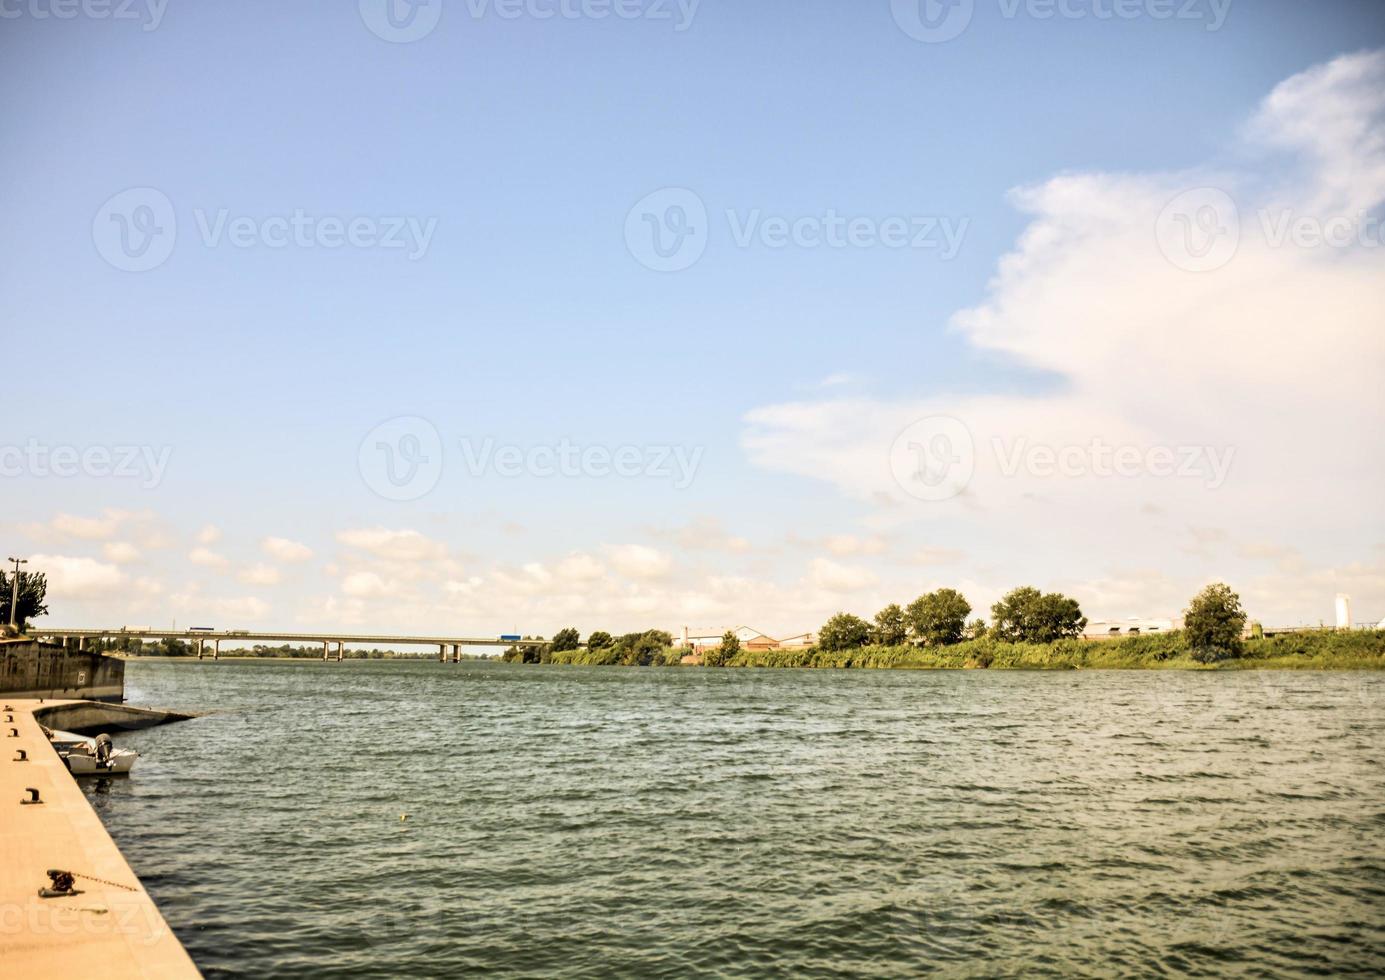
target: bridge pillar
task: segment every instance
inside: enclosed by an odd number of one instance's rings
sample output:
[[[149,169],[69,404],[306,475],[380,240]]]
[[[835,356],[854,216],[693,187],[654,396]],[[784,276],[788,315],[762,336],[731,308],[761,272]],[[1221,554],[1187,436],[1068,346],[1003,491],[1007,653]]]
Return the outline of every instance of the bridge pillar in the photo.
[[[439,644],[438,663],[446,663],[446,644]]]
[[[213,660],[215,661],[219,660],[219,646],[220,642],[219,638],[214,640],[214,645]]]
[[[336,655],[336,660],[338,663],[342,662],[344,653],[344,641],[338,641]]]
[[[460,644],[451,644],[451,661],[454,665],[460,662]]]
[[[196,642],[197,658],[199,661],[203,659],[204,655],[204,642],[202,638],[198,638]]]
[[[323,653],[322,660],[325,662],[329,660],[329,649],[330,645],[329,641],[323,640]]]
[[[83,637],[78,637],[78,651],[80,652],[85,649],[85,639],[84,635]]]

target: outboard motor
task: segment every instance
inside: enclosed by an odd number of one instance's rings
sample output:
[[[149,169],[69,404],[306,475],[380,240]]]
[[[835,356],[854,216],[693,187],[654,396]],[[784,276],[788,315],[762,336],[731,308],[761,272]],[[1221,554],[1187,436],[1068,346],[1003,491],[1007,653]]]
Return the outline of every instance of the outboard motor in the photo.
[[[109,735],[104,733],[97,736],[95,740],[95,755],[98,765],[105,767],[109,766],[113,744]]]

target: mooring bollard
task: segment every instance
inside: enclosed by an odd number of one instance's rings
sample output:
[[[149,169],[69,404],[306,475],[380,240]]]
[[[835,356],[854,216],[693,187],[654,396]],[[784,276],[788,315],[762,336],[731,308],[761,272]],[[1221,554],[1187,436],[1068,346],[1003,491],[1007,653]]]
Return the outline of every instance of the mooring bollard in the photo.
[[[16,750],[17,754],[13,761],[18,762],[28,762],[26,750],[22,749]]]
[[[39,789],[31,787],[26,787],[26,791],[29,795],[29,799],[21,799],[21,805],[35,805],[43,802],[40,798]]]
[[[18,732],[16,728],[10,728],[10,732],[8,737],[18,737]]]

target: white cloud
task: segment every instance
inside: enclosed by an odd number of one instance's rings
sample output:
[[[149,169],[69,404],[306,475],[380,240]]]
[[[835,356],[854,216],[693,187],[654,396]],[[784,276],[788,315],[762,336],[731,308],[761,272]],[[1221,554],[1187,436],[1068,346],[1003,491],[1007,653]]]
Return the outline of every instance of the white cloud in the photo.
[[[479,576],[472,576],[464,580],[450,579],[444,583],[444,590],[448,595],[457,596],[471,596],[479,593],[484,586],[484,580]]]
[[[308,546],[299,542],[279,537],[270,536],[263,539],[260,543],[262,550],[271,557],[286,563],[298,563],[306,561],[312,558],[314,552]]]
[[[395,530],[377,527],[342,531],[337,534],[338,541],[347,546],[361,550],[382,559],[403,562],[433,561],[445,558],[447,551],[444,545],[428,538],[416,530],[408,529]]]
[[[873,586],[878,580],[878,576],[867,569],[856,566],[845,565],[823,558],[815,558],[810,565],[809,580],[814,586],[825,591],[835,593],[854,593]]]
[[[200,529],[196,536],[196,541],[201,545],[210,545],[214,544],[220,540],[222,536],[221,530],[217,527],[208,523]]]
[[[922,565],[952,564],[961,560],[963,554],[960,550],[942,547],[923,547],[915,551],[911,557],[912,563]]]
[[[280,570],[273,566],[261,563],[257,563],[243,569],[237,576],[243,582],[254,585],[276,585],[282,580],[282,574]]]
[[[593,581],[600,578],[604,574],[605,569],[601,562],[588,554],[582,553],[573,553],[560,561],[556,567],[556,572],[559,577],[568,582],[576,583]]]
[[[728,533],[719,518],[703,515],[682,526],[661,526],[647,528],[649,533],[660,538],[671,540],[681,549],[695,551],[716,551],[732,554],[746,553],[752,549],[750,543],[746,538]]]
[[[880,554],[887,550],[888,544],[885,539],[878,536],[861,536],[850,534],[829,535],[822,544],[830,553],[839,556],[872,555]]]
[[[53,600],[76,600],[108,596],[120,590],[126,581],[125,575],[115,565],[100,562],[88,557],[36,554],[30,558],[29,570],[42,572],[46,575],[49,591],[50,607],[54,606]]]
[[[89,518],[63,513],[56,514],[49,526],[55,531],[68,537],[84,540],[104,540],[112,537],[117,533],[120,523],[119,519],[109,513],[99,518]]]
[[[620,573],[632,579],[642,580],[663,578],[672,568],[672,561],[669,556],[655,549],[646,546],[631,544],[630,545],[608,546],[607,553],[612,566]]]
[[[228,560],[222,555],[204,547],[200,547],[192,550],[188,555],[188,560],[195,564],[207,567],[223,568],[229,564]]]
[[[127,564],[138,560],[141,554],[138,548],[128,542],[119,541],[105,543],[102,548],[103,555],[108,561],[118,564]]]
[[[365,571],[349,573],[341,582],[341,590],[345,595],[357,598],[379,598],[389,596],[395,593],[396,589],[385,581],[378,573]]]
[[[169,602],[184,617],[192,616],[194,622],[210,619],[211,621],[196,624],[217,626],[228,629],[257,627],[271,609],[270,604],[255,596],[233,597],[209,597],[200,595],[196,590],[170,596]],[[223,618],[228,618],[234,621],[226,624],[215,622]]]
[[[752,462],[826,482],[876,507],[880,525],[917,521],[956,532],[972,554],[989,553],[1018,565],[1028,544],[1055,547],[1048,574],[1070,577],[1104,557],[1133,552],[1177,575],[1176,592],[1203,579],[1215,550],[1205,540],[1191,557],[1177,528],[1214,526],[1261,540],[1270,532],[1345,545],[1360,538],[1385,489],[1385,458],[1363,445],[1362,436],[1385,428],[1380,372],[1385,362],[1385,247],[1308,247],[1276,241],[1262,215],[1284,208],[1315,219],[1380,207],[1385,196],[1385,53],[1347,56],[1286,81],[1264,101],[1232,158],[1247,161],[1240,170],[1200,168],[1177,174],[1068,174],[1014,193],[1014,202],[1033,217],[1013,252],[1002,259],[985,302],[954,315],[951,326],[973,344],[1063,381],[1036,394],[933,394],[905,400],[847,398],[768,405],[749,412],[742,442]],[[1239,209],[1240,242],[1233,258],[1220,268],[1191,272],[1165,257],[1155,233],[1166,205],[1186,189],[1222,187]],[[947,500],[920,500],[920,488],[895,479],[935,449],[926,439],[896,441],[916,420],[936,416],[959,419],[967,435],[937,445],[937,457],[970,457],[975,469],[963,492]],[[1129,476],[1104,475],[1092,466],[1094,446],[1129,447],[1141,460]],[[1192,451],[1202,451],[1199,470],[1158,476],[1168,451],[1178,468]],[[1217,482],[1211,453],[1229,466]],[[1067,471],[1054,471],[1049,455],[1060,456]]]

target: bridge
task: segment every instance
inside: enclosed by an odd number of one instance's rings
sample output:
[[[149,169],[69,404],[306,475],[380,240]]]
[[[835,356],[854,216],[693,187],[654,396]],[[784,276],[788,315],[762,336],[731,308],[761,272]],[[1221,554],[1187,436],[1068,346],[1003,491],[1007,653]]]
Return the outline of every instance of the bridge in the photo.
[[[64,642],[75,638],[81,650],[88,639],[177,639],[195,643],[199,661],[205,657],[207,644],[211,644],[211,659],[219,659],[221,641],[273,641],[304,644],[322,644],[324,661],[330,660],[335,644],[335,661],[342,662],[345,645],[398,646],[437,646],[439,663],[447,661],[449,648],[453,664],[460,661],[460,649],[464,646],[540,647],[547,643],[543,640],[523,639],[509,635],[494,637],[473,637],[440,635],[418,636],[375,634],[308,633],[271,631],[128,628],[104,629],[80,628],[31,627],[28,634],[37,639],[47,639]]]

